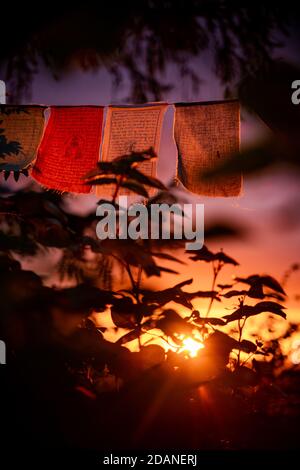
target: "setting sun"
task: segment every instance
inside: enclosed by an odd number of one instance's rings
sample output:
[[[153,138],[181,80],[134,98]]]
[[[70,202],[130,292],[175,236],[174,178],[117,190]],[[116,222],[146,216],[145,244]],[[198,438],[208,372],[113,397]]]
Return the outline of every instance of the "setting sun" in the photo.
[[[300,364],[300,340],[298,339],[294,341],[292,345],[290,357],[291,361],[294,365],[296,365]]]
[[[200,342],[195,340],[192,338],[188,337],[183,340],[183,346],[181,350],[181,352],[184,351],[186,351],[190,357],[196,357],[200,349],[204,348],[204,347],[203,343]]]

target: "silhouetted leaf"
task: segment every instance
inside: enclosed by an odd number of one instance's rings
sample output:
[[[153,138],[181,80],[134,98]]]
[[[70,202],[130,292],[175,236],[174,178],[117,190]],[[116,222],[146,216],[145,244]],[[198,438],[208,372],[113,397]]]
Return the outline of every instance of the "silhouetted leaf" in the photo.
[[[114,299],[113,305],[111,308],[111,317],[114,323],[118,328],[122,328],[131,329],[137,326],[137,306],[130,297],[125,297],[118,299]]]
[[[226,298],[231,298],[237,296],[242,296],[247,294],[249,292],[245,290],[237,291],[239,290],[231,290],[224,294],[221,295]]]
[[[235,266],[238,266],[239,264],[238,262],[224,253],[225,252],[220,251],[214,255],[216,259],[225,264],[231,264]]]
[[[137,327],[139,328],[134,329],[120,337],[117,341],[116,344],[121,345],[125,344],[134,340],[140,337],[141,333],[141,327]]]
[[[147,198],[148,198],[148,193],[142,184],[141,184],[137,182],[132,179],[126,179],[126,180],[122,182],[121,186],[130,190],[137,194],[141,195]]]
[[[160,318],[156,323],[156,327],[161,329],[166,335],[172,337],[174,333],[183,334],[192,334],[193,326],[180,316],[176,311],[171,309],[163,310],[163,318]]]
[[[227,255],[223,252],[222,251],[215,253],[211,252],[205,245],[203,247],[191,256],[189,257],[194,261],[200,261],[211,262],[217,260],[222,263],[227,264],[232,264],[236,266],[240,264],[232,258]]]
[[[240,349],[245,352],[248,353],[254,353],[257,349],[257,345],[254,343],[248,340],[242,340],[240,343]]]
[[[199,318],[193,320],[193,322],[200,326],[206,325],[209,324],[216,326],[222,326],[226,324],[226,322],[220,318],[212,317],[203,318],[199,317]]]
[[[227,386],[229,386],[233,388],[246,387],[256,386],[259,382],[259,376],[256,372],[249,368],[244,366],[240,366],[229,374],[226,375],[224,382]],[[222,376],[221,380],[224,378]]]
[[[284,317],[282,318],[286,318],[286,314],[281,310],[287,308],[283,306],[282,305],[275,302],[269,301],[262,301],[264,302],[260,302],[255,305],[255,309],[256,309],[261,312],[267,311],[278,315]]]
[[[263,299],[267,297],[271,298],[275,298],[278,300],[284,300],[284,296],[276,293],[264,293],[263,289],[264,281],[264,277],[260,277],[256,280],[251,280],[251,284],[249,290],[233,290],[229,291],[222,295],[223,297],[228,298],[239,296],[243,296],[245,295],[251,298],[259,299]],[[249,283],[245,280],[240,280],[243,278],[236,278],[237,282]]]
[[[193,292],[184,292],[184,294],[186,297],[186,298],[191,300],[195,298],[212,298],[218,301],[219,303],[220,299],[218,297],[218,292],[214,291],[197,291]]]
[[[147,346],[142,346],[139,352],[139,360],[141,361],[143,369],[147,369],[156,366],[164,362],[165,360],[165,352],[163,348],[161,346],[152,344]]]
[[[256,351],[257,348],[255,344],[249,341],[245,340],[240,342],[236,340],[227,334],[220,331],[215,331],[206,339],[204,343],[205,347],[212,353],[212,352],[217,355],[223,355],[228,356],[231,350],[235,349],[238,350],[243,351],[247,353]]]
[[[191,256],[189,257],[194,261],[202,261],[209,262],[214,261],[215,257],[215,255],[204,245],[203,247]]]
[[[149,148],[141,152],[133,152],[130,154],[123,156],[117,158],[116,161],[119,162],[124,162],[132,167],[137,165],[138,164],[152,159],[157,158],[157,156],[152,146]]]
[[[128,177],[133,180],[135,180],[140,183],[148,185],[148,186],[156,188],[161,190],[165,190],[166,188],[162,182],[155,178],[144,174],[138,170],[134,168],[135,169],[131,168],[128,173]]]
[[[180,289],[185,286],[188,285],[192,284],[193,283],[193,279],[191,277],[190,279],[183,281],[175,285],[172,289]]]
[[[81,312],[85,315],[90,314],[92,310],[102,312],[106,310],[107,306],[115,301],[115,295],[110,291],[106,291],[87,284],[79,284],[77,286],[58,290],[53,292],[55,305],[59,305],[66,313]]]
[[[250,298],[264,299],[265,297],[265,295],[263,289],[263,283],[262,285],[259,281],[258,283],[254,283],[251,285],[249,290],[247,294]]]
[[[161,189],[166,189],[160,181],[155,178],[145,175],[134,167],[141,163],[156,158],[156,156],[152,148],[151,148],[142,152],[131,152],[131,154],[120,156],[109,162],[98,162],[97,166],[98,167],[88,172],[85,176],[86,184],[93,185],[112,184],[116,184],[120,181],[116,176],[120,178],[121,176],[121,186],[123,186],[131,190],[146,197],[148,197],[147,193],[143,185],[144,184]]]
[[[117,328],[131,329],[135,327],[136,325],[136,319],[133,314],[133,313],[129,314],[122,312],[117,311],[116,308],[112,307],[111,310],[111,317],[113,322]]]
[[[143,301],[147,303],[151,303],[155,304],[159,306],[163,306],[169,302],[173,301],[186,307],[187,308],[192,309],[193,307],[190,300],[195,297],[200,297],[201,295],[204,297],[211,297],[213,294],[209,292],[209,293],[198,291],[194,293],[190,293],[184,292],[181,288],[192,283],[193,281],[191,278],[178,284],[171,288],[165,289],[161,291],[142,290],[143,297]]]
[[[102,177],[102,174],[99,178],[91,180],[85,182],[85,184],[89,185],[93,185],[97,186],[111,184],[117,184],[118,182],[117,178],[111,177]]]
[[[268,275],[262,275],[264,276],[259,275],[255,274],[257,275],[252,275],[245,278],[240,277],[236,277],[236,281],[239,282],[249,284],[253,289],[258,286],[264,286],[269,288],[277,292],[285,295],[285,293],[282,287],[277,280],[272,277]]]
[[[223,319],[227,320],[227,323],[247,317],[253,316],[265,312],[269,312],[282,317],[282,318],[286,318],[286,314],[282,311],[285,307],[281,305],[274,302],[268,301],[258,302],[255,306],[244,305],[240,307],[236,310],[232,314],[224,316]]]
[[[163,272],[169,273],[172,274],[179,274],[178,271],[174,270],[173,269],[160,266],[157,266],[157,269],[158,267],[160,273]]]

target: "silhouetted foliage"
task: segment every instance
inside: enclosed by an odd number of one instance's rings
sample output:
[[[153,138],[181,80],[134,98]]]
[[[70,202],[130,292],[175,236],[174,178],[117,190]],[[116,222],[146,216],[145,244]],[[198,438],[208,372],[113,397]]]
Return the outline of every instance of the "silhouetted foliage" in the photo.
[[[0,158],[4,159],[6,155],[10,155],[15,154],[13,155],[18,155],[22,147],[21,146],[19,142],[15,141],[8,141],[4,134],[5,130],[6,129],[0,128]],[[4,121],[0,121],[0,126],[3,122]]]
[[[21,174],[28,176],[28,169],[26,168],[20,170],[15,164],[7,165],[5,161],[5,158],[12,155],[18,155],[23,152],[23,149],[21,143],[17,141],[10,141],[5,134],[5,128],[0,128],[0,174],[3,170],[5,182],[13,172],[14,179],[17,183]],[[0,114],[0,118],[3,114],[5,115],[27,113],[26,107],[17,107],[1,105]],[[0,127],[3,123],[3,120],[0,119]]]
[[[50,69],[55,76],[59,76],[72,65],[87,70],[105,67],[111,75],[114,86],[119,86],[127,74],[131,82],[130,100],[141,102],[161,99],[162,94],[169,90],[174,83],[162,79],[169,65],[175,65],[178,76],[189,79],[193,87],[197,87],[201,81],[201,67],[196,63],[205,51],[211,50],[214,70],[225,86],[227,93],[236,80],[249,74],[254,77],[260,66],[270,63],[272,50],[280,43],[274,39],[280,33],[285,33],[294,7],[289,3],[268,5],[232,2],[197,0],[171,2],[159,0],[140,0],[122,3],[116,2],[96,5],[87,3],[70,7],[50,8],[46,16],[29,5],[19,7],[17,16],[12,5],[5,4],[6,18],[13,18],[13,35],[11,21],[4,22],[2,34],[10,39],[1,51],[0,64],[6,64],[6,78],[11,84],[11,91],[16,99],[30,87],[30,83],[39,67],[40,59]]]
[[[285,291],[279,282],[269,275],[236,276],[231,283],[216,284],[219,273],[226,267],[238,267],[238,262],[222,251],[213,252],[205,246],[200,251],[186,253],[192,263],[205,263],[212,268],[212,288],[208,290],[191,289],[193,277],[165,288],[148,287],[147,278],[158,278],[165,272],[177,274],[175,270],[156,264],[160,262],[182,264],[182,258],[168,252],[173,240],[112,239],[100,240],[95,235],[96,215],[81,217],[68,213],[64,209],[63,196],[49,192],[24,191],[1,196],[1,219],[0,294],[2,302],[0,321],[0,335],[7,345],[12,376],[8,390],[26,382],[28,393],[21,402],[26,411],[29,399],[31,413],[50,446],[55,445],[56,423],[49,431],[49,424],[42,425],[33,397],[38,395],[37,406],[45,408],[45,400],[52,403],[51,408],[64,422],[62,443],[66,439],[81,447],[105,448],[108,443],[134,445],[136,426],[145,425],[145,434],[139,434],[142,443],[157,443],[157,422],[168,428],[177,412],[174,400],[181,403],[182,410],[186,410],[186,402],[200,389],[217,395],[216,406],[228,408],[228,393],[240,411],[244,408],[250,416],[257,405],[255,390],[262,394],[268,383],[273,384],[286,359],[281,349],[279,338],[266,342],[258,335],[252,340],[243,338],[247,318],[269,313],[273,318],[286,319],[284,308],[278,301],[263,300],[267,298],[285,299]],[[89,184],[94,184],[110,175],[114,185],[112,201],[117,210],[125,210],[118,205],[118,195],[128,174],[138,179],[139,187],[125,187],[140,196],[145,186],[154,187],[158,192],[143,203],[148,207],[160,200],[172,204],[176,199],[172,192],[157,180],[145,178],[137,167],[149,157],[156,158],[150,150],[139,154],[135,153],[122,157],[112,164],[101,163],[88,177]],[[55,249],[61,251],[57,268],[63,280],[72,281],[72,286],[52,285],[33,272],[22,269],[23,258]],[[167,399],[163,399],[154,422],[144,423],[144,419],[161,390],[165,390]],[[117,337],[112,341],[107,335],[110,329],[100,320],[109,314]],[[69,416],[75,414],[84,424],[86,436],[79,425],[71,429]],[[203,311],[195,310],[194,300],[198,298],[207,299],[208,307]],[[230,306],[230,313],[224,315],[224,299],[236,298],[240,304]],[[122,270],[124,289],[115,288],[115,272]],[[201,403],[197,397],[199,420],[209,427]],[[205,448],[210,445],[203,429],[195,441],[198,447],[200,435],[204,440],[201,445]],[[293,325],[286,329],[285,338],[294,335],[298,327]],[[197,346],[195,354],[190,354],[186,340]],[[93,266],[84,254],[87,248],[93,256]],[[218,313],[211,317],[210,312],[215,301]],[[241,446],[236,434],[232,438],[233,446]],[[181,447],[187,442],[180,431]],[[213,446],[223,448],[216,439]],[[47,423],[52,420],[41,413]],[[182,307],[190,313],[181,314]],[[163,442],[169,442],[168,432]],[[133,340],[137,346],[130,350]],[[126,427],[120,426],[125,418]],[[36,435],[33,423],[32,436]]]

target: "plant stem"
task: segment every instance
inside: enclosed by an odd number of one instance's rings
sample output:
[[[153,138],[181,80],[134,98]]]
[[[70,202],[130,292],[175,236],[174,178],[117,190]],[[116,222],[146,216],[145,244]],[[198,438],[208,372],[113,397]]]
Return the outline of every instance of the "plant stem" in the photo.
[[[127,272],[130,279],[131,285],[132,285],[132,289],[134,293],[134,295],[137,301],[139,301],[139,299],[136,294],[137,294],[137,290],[136,281],[134,279],[133,275],[131,271],[130,266],[127,262],[124,266],[125,266]]]
[[[238,342],[241,343],[243,330],[244,329],[247,318],[248,317],[245,317],[242,325],[241,323],[241,319],[238,320],[238,327],[239,333]],[[238,355],[238,364],[237,362],[238,368],[240,365],[240,359],[241,351],[239,348]],[[245,297],[241,300],[240,307],[241,308],[243,308],[243,304],[244,304]]]
[[[131,271],[130,266],[127,262],[125,266],[130,279],[135,298],[138,305],[142,305],[141,304],[139,296],[139,287],[142,271],[142,269],[140,265],[139,268],[138,277],[137,281],[135,281]],[[141,338],[139,334],[138,339],[139,350],[140,348],[141,350]],[[139,327],[141,323],[139,318],[135,318],[138,324]]]
[[[238,323],[238,331],[239,333],[238,340],[239,344],[241,341],[242,333],[241,326],[241,322],[239,318]],[[241,352],[239,348],[238,353],[238,357],[237,364],[239,368],[240,365],[240,354]]]
[[[138,268],[138,273],[137,277],[136,286],[139,291],[140,287],[142,276],[142,267],[140,264]]]
[[[114,204],[118,195],[118,193],[124,178],[124,175],[120,175],[122,176],[118,179],[118,184],[117,182],[116,186],[112,199],[112,201]]]
[[[213,261],[212,263],[213,271],[213,278],[211,287],[211,291],[214,291],[217,278],[222,266],[218,260],[218,264],[216,267]],[[211,297],[205,317],[206,319],[209,315],[214,301],[214,297]]]

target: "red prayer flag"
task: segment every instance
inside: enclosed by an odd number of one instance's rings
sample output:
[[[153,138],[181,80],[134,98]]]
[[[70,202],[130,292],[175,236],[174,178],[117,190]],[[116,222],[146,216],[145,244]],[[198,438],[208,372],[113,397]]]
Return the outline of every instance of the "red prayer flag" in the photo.
[[[87,173],[95,167],[99,159],[99,150],[100,146],[103,120],[103,107],[88,106],[70,107],[61,107],[51,107],[51,112],[48,124],[43,139],[39,148],[38,155],[32,173],[32,175],[39,183],[48,188],[64,192],[89,193],[91,188],[85,184],[83,179]]]

